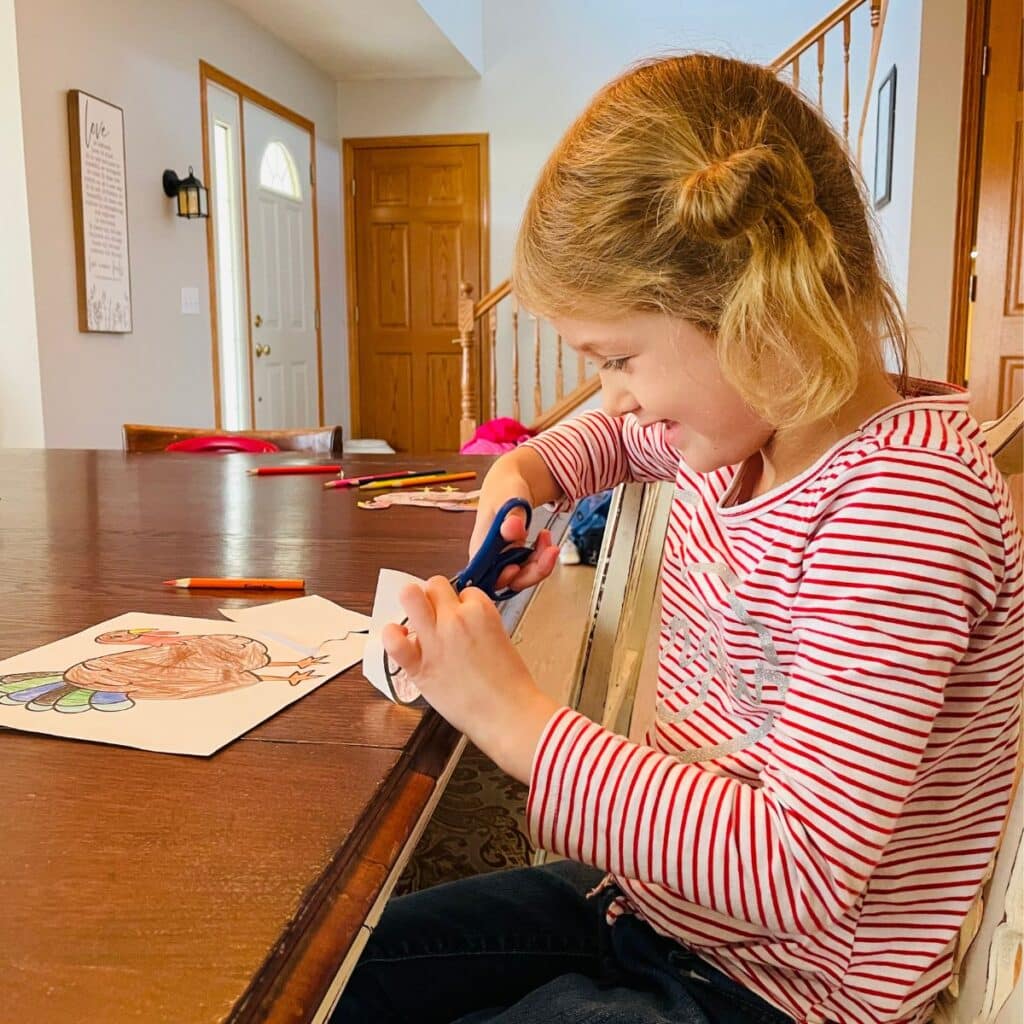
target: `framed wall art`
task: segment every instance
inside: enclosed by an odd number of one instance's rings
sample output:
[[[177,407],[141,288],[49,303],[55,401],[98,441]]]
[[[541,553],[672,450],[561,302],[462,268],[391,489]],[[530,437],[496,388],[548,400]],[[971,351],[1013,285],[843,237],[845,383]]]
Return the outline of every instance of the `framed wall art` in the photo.
[[[876,128],[876,141],[874,171],[873,200],[876,209],[883,207],[890,201],[892,192],[893,156],[896,103],[896,66],[893,65],[879,87],[877,95]]]
[[[76,255],[79,330],[83,332],[130,333],[133,328],[128,235],[124,115],[121,108],[79,90],[70,90],[67,95],[72,197]]]

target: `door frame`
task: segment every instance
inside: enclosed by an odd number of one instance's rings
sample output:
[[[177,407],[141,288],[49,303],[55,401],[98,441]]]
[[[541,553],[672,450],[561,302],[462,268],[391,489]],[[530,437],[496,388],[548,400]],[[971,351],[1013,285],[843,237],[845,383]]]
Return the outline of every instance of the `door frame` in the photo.
[[[319,425],[323,425],[325,417],[318,223],[316,151],[316,134],[314,122],[201,59],[199,63],[204,181],[209,185],[212,181],[207,100],[207,84],[211,82],[237,94],[239,98],[241,209],[244,263],[247,354],[249,373],[250,422],[255,425],[255,401],[250,273],[250,258],[244,136],[244,100],[248,101],[292,123],[309,133],[310,144],[312,235],[314,282],[314,318],[317,358],[317,393]],[[216,428],[220,429],[222,424],[216,271],[213,216],[206,218],[207,252],[210,310],[215,422]]]
[[[989,0],[967,0],[967,8],[958,169],[958,180],[954,246],[954,255],[947,364],[947,380],[962,386],[966,383],[968,371],[971,293],[974,268],[972,252],[976,237],[980,180],[980,165],[985,83],[985,52],[988,30]]]
[[[355,218],[355,160],[357,151],[364,149],[476,145],[478,153],[478,170],[480,186],[480,226],[481,294],[474,298],[478,302],[490,291],[490,215],[489,137],[487,133],[450,134],[342,138],[346,284],[351,433],[354,438],[361,430],[358,325],[355,319],[356,298],[357,294]],[[482,360],[478,356],[476,370],[479,378],[477,391],[481,408],[485,408],[482,382],[487,378],[483,373]],[[478,354],[483,348],[478,344]]]

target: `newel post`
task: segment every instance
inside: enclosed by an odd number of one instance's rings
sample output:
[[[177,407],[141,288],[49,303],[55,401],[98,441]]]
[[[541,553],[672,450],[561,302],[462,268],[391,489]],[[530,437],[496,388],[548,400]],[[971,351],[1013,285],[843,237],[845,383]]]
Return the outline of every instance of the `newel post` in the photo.
[[[474,315],[473,286],[467,282],[461,282],[458,304],[458,320],[459,338],[452,342],[461,346],[461,398],[460,445],[465,443],[471,438],[477,427],[476,412],[477,398],[473,370],[473,340],[475,321]]]

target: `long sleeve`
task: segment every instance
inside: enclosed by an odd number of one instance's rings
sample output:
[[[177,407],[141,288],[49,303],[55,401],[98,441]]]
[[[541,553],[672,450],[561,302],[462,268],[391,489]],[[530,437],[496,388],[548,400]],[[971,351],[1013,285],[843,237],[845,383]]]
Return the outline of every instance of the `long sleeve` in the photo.
[[[540,454],[567,498],[576,499],[607,489],[624,482],[674,480],[681,464],[679,453],[667,443],[663,423],[643,428],[633,416],[611,417],[600,411],[590,411],[544,432],[525,443]]]
[[[932,452],[867,457],[836,492],[801,509],[804,530],[792,560],[773,552],[773,570],[759,585],[786,591],[788,633],[773,646],[784,654],[774,674],[780,701],[762,706],[765,730],[756,747],[757,778],[747,779],[655,749],[633,744],[565,708],[549,721],[534,757],[527,817],[539,846],[663,891],[668,905],[680,899],[777,936],[804,936],[825,931],[860,900],[924,774],[923,755],[940,764],[981,715],[992,723],[983,741],[994,753],[977,789],[978,813],[998,819],[1018,737],[1012,649],[1020,634],[1020,569],[1008,563],[1004,531],[991,491],[955,458]],[[735,678],[705,703],[722,721],[736,688]],[[951,672],[973,658],[979,666],[955,695],[947,690]],[[947,701],[966,698],[959,724]],[[971,648],[983,622],[984,656]],[[979,751],[966,743],[961,756],[977,758]],[[907,848],[931,842],[924,831]],[[750,729],[749,707],[736,726]]]

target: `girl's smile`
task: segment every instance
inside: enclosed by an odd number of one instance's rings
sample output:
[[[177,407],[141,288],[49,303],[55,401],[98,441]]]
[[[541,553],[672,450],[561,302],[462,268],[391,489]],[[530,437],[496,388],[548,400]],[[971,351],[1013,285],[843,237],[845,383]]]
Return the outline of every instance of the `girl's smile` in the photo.
[[[664,421],[667,440],[693,469],[703,473],[738,463],[760,449],[771,437],[774,429],[755,414],[721,373],[712,338],[687,322],[661,313],[638,311],[614,320],[558,318],[552,322],[567,344],[593,359],[600,368],[604,412],[614,416],[633,414],[644,427]]]

